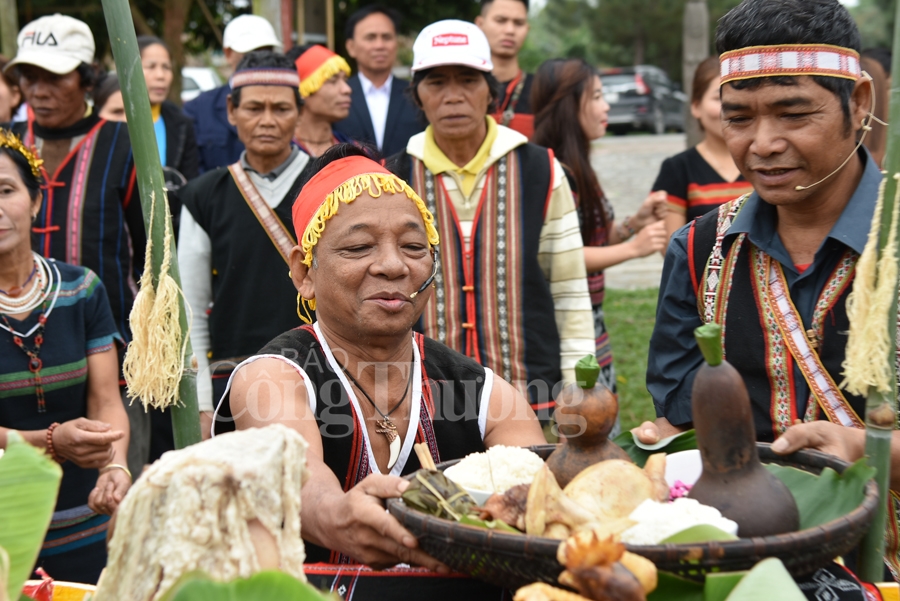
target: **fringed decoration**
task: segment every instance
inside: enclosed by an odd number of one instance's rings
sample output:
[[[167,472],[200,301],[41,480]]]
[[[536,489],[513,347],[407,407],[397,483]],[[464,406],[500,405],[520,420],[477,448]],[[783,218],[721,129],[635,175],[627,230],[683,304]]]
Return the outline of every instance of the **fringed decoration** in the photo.
[[[172,258],[171,245],[171,220],[166,201],[165,212],[164,254],[156,290],[152,284],[152,269],[151,256],[153,244],[152,229],[148,232],[144,270],[140,282],[140,290],[135,300],[129,319],[132,330],[132,341],[128,346],[122,370],[128,386],[128,398],[140,400],[146,412],[148,406],[163,410],[179,402],[179,384],[181,379],[189,332],[182,333],[179,321],[179,298],[184,295],[168,272]],[[151,214],[156,201],[155,194],[151,194]]]
[[[301,249],[304,253],[303,263],[312,266],[312,250],[321,236],[327,221],[337,214],[340,203],[351,203],[365,191],[372,197],[378,199],[383,193],[392,194],[405,193],[416,205],[424,220],[426,233],[429,243],[433,246],[439,245],[439,236],[434,223],[434,218],[423,201],[407,183],[395,175],[379,173],[368,173],[355,176],[345,181],[326,197],[308,224],[300,240]]]
[[[866,248],[857,263],[853,287],[847,302],[847,309],[850,326],[845,360],[842,364],[844,379],[840,386],[854,395],[867,396],[870,386],[881,392],[889,392],[891,388],[891,345],[893,333],[885,325],[894,321],[888,319],[896,293],[897,271],[896,257],[898,219],[900,215],[900,186],[895,195],[888,241],[878,257],[878,248],[885,189],[886,177],[881,184]],[[894,174],[893,178],[900,181],[900,174]]]
[[[338,73],[343,72],[349,77],[352,72],[348,64],[344,58],[338,55],[333,55],[307,75],[301,74],[301,81],[299,86],[299,90],[302,98],[307,98],[319,90],[325,83],[325,82]]]

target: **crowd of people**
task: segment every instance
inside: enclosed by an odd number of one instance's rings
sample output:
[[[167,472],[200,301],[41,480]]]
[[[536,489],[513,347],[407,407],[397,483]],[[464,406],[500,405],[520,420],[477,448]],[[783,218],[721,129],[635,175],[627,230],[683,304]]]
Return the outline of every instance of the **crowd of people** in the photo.
[[[358,68],[321,44],[284,48],[268,21],[250,14],[230,20],[222,40],[230,81],[179,108],[168,100],[173,79],[171,52],[158,37],[137,38],[174,221],[184,296],[192,310],[190,336],[199,367],[197,388],[203,437],[279,422],[301,432],[308,443],[310,481],[303,489],[302,531],[310,561],[388,566],[403,562],[444,571],[382,507],[382,500],[403,492],[403,476],[420,467],[411,445],[426,442],[436,462],[501,444],[526,446],[552,439],[554,400],[582,357],[593,354],[602,368],[600,384],[616,391],[613,356],[603,311],[605,268],[660,251],[665,257],[657,319],[649,351],[648,385],[660,419],[635,430],[646,444],[691,427],[691,382],[702,361],[691,332],[703,322],[727,324],[726,353],[748,382],[759,437],[783,452],[810,445],[852,460],[862,454],[858,429],[841,427],[863,413],[863,401],[837,389],[848,329],[845,306],[855,263],[865,244],[881,176],[877,162],[856,141],[876,94],[884,95],[886,68],[874,79],[861,74],[857,26],[837,0],[745,0],[718,24],[717,55],[699,65],[691,93],[691,113],[704,131],[702,143],[666,160],[636,214],[617,218],[590,161],[591,142],[605,135],[609,110],[598,69],[579,59],[549,59],[532,74],[523,73],[516,58],[528,32],[528,0],[483,0],[476,21],[444,20],[427,25],[414,40],[410,82],[395,76],[400,15],[386,5],[365,5],[347,19],[346,51]],[[147,242],[119,79],[94,70],[94,34],[78,19],[53,14],[26,25],[0,85],[0,198],[0,449],[13,428],[64,465],[64,482],[39,563],[58,579],[94,582],[106,561],[103,538],[113,511],[142,467],[174,447],[169,415],[128,400],[119,370]],[[752,50],[780,69],[756,70],[744,56]],[[806,57],[803,68],[787,66],[786,45]],[[795,338],[780,329],[789,316],[806,334]],[[869,143],[880,164],[884,137]],[[896,545],[887,563],[897,575]]]

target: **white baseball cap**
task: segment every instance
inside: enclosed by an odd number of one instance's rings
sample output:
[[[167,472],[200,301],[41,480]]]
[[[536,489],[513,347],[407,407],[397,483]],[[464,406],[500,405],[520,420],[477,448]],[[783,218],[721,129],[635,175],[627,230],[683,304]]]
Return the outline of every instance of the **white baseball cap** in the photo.
[[[245,14],[232,19],[225,28],[223,35],[223,47],[231,49],[236,52],[245,53],[271,46],[276,49],[281,50],[282,44],[269,21],[258,15]]]
[[[94,59],[95,43],[91,30],[86,23],[71,17],[59,14],[39,18],[26,25],[19,33],[17,39],[18,49],[15,58],[6,65],[5,70],[17,64],[30,64],[59,75],[71,73],[82,63],[91,64]]]
[[[489,43],[482,30],[472,23],[460,20],[449,19],[433,23],[424,28],[415,40],[413,47],[414,60],[410,71],[414,72],[439,66],[452,65],[466,66],[480,71],[489,72],[493,70]]]

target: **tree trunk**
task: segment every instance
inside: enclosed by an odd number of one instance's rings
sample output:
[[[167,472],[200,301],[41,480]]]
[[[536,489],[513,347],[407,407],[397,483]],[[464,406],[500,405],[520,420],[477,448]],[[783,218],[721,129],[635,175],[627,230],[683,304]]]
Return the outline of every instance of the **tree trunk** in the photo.
[[[646,45],[644,31],[640,24],[636,24],[634,34],[634,65],[640,65],[645,63],[645,55]]]
[[[192,0],[164,0],[164,15],[163,38],[167,45],[171,54],[173,73],[173,81],[168,99],[180,106],[181,102],[180,96],[182,85],[181,69],[184,65],[184,48],[182,38],[186,25]]]
[[[0,47],[3,55],[11,59],[15,56],[17,50],[18,20],[17,4],[15,0],[0,0]]]
[[[710,55],[709,24],[709,14],[706,0],[689,0],[685,6],[683,25],[683,85],[684,91],[690,99],[694,75],[698,65]],[[696,119],[690,114],[690,101],[685,106],[685,129],[687,136],[687,146],[691,147],[703,140],[703,134]]]

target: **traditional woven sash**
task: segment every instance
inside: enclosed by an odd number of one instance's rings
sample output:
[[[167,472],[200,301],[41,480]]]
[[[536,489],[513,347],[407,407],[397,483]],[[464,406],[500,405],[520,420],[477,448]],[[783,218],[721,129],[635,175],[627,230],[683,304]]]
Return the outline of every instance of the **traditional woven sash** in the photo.
[[[766,301],[776,318],[782,337],[809,386],[813,397],[828,417],[829,421],[848,427],[864,428],[864,424],[846,400],[835,382],[822,363],[820,357],[811,347],[801,318],[788,293],[786,280],[780,264],[761,252],[765,256],[768,290]]]
[[[721,325],[723,329],[722,334],[724,339],[725,329],[725,314],[727,307],[728,297],[731,287],[731,278],[737,253],[728,253],[728,257],[723,257],[722,251],[724,238],[731,226],[734,219],[743,207],[745,202],[749,198],[749,194],[722,205],[718,209],[716,237],[712,251],[705,267],[702,279],[702,290],[698,292],[698,308],[704,323],[716,323]],[[740,248],[746,235],[740,233],[732,248]],[[724,295],[719,294],[720,285],[723,280],[728,281],[728,286]]]
[[[412,186],[422,197],[435,218],[443,248],[435,281],[436,291],[434,302],[429,303],[423,316],[426,334],[494,370],[509,382],[526,381],[522,296],[522,243],[520,169],[518,155],[512,151],[488,170],[468,245],[463,240],[454,206],[441,177],[435,177],[420,160],[413,158]]]
[[[291,233],[271,208],[261,196],[239,161],[227,167],[248,206],[264,229],[272,242],[287,264],[290,265],[290,252],[296,245],[296,241]]]

